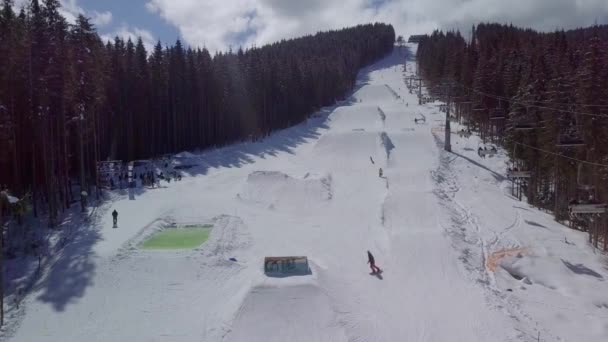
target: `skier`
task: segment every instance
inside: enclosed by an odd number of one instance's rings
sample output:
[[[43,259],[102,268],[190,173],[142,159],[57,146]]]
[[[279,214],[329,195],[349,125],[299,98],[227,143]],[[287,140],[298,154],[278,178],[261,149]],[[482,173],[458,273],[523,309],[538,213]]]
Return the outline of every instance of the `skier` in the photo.
[[[370,155],[370,160],[372,164],[376,164],[375,163],[371,156]]]
[[[379,177],[382,178],[383,176],[383,172],[382,168],[379,168]]]
[[[372,274],[376,274],[381,272],[381,269],[375,265],[375,261],[374,257],[369,250],[367,251],[368,257],[368,264],[369,264],[372,271]]]
[[[117,226],[117,220],[118,214],[116,210],[115,209],[112,213],[113,219],[113,228],[116,228]]]

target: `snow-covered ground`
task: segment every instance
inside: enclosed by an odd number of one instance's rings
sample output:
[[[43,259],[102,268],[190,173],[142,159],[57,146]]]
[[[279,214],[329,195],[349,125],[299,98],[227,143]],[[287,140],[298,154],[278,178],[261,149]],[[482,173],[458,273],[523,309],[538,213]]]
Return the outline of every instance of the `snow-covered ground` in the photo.
[[[418,106],[416,96],[408,93],[403,81],[406,49],[395,49],[393,54],[361,72],[358,88],[349,99],[335,108],[325,109],[303,124],[274,134],[263,142],[239,144],[198,154],[181,153],[179,159],[198,166],[184,171],[184,180],[137,193],[134,201],[120,193],[98,210],[102,218],[80,229],[77,240],[70,243],[23,303],[22,316],[12,318],[10,342],[33,341],[390,341],[536,341],[540,333],[540,341],[608,341],[608,274],[604,257],[587,245],[585,235],[555,223],[551,217],[511,197],[505,177],[505,154],[481,160],[477,155],[478,139],[452,136],[453,154],[441,151],[443,117],[436,104]],[[144,251],[137,248],[142,239],[170,222],[197,222],[214,224],[209,240],[193,251]],[[313,272],[307,276],[268,278],[263,273],[263,257],[285,255],[307,255]],[[371,250],[384,272],[380,278],[369,274],[366,251]],[[119,228],[112,229],[110,211],[119,211]],[[413,121],[422,114],[428,119],[423,125]],[[410,74],[415,66],[410,59],[405,67]]]

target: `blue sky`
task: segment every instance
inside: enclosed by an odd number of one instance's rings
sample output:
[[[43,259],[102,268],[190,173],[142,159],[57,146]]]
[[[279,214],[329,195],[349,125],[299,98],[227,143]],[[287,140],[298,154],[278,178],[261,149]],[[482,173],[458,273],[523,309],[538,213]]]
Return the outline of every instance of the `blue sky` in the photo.
[[[178,28],[162,19],[157,13],[152,13],[145,7],[147,0],[79,0],[77,4],[88,12],[94,11],[101,13],[109,11],[112,15],[112,21],[106,25],[98,25],[98,30],[101,35],[111,35],[119,31],[121,27],[136,28],[150,32],[156,40],[160,39],[165,44],[173,44],[180,36]]]

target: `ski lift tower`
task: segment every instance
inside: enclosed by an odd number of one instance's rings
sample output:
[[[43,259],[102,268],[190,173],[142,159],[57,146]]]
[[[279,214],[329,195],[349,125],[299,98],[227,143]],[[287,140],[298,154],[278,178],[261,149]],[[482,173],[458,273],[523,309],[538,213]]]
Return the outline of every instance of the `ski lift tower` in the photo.
[[[582,164],[579,164],[579,168],[577,170],[577,198],[569,202],[568,209],[571,217],[586,219],[589,215],[603,213],[605,212],[605,208],[595,206],[595,203],[589,203],[588,199],[581,198],[581,191],[585,191],[589,192],[591,189],[589,184],[582,184],[581,178],[582,176]],[[565,128],[561,129],[557,137],[556,148],[561,149],[566,149],[581,148],[586,146],[579,129],[577,120],[575,118],[570,120]],[[555,212],[558,212],[559,201],[557,195],[557,189],[556,187],[555,199]],[[557,167],[559,160],[556,154],[555,161],[556,168]]]
[[[451,134],[450,115],[451,99],[452,93],[453,83],[449,81],[437,87],[440,93],[445,96],[447,100],[445,114],[446,112],[445,127],[444,151],[451,152]]]
[[[493,109],[490,113],[490,117],[489,118],[490,122],[492,125],[492,137],[493,139],[495,135],[497,136],[502,132],[499,132],[499,127],[503,125],[502,124],[506,118],[505,111],[502,107],[501,102],[500,98],[498,107]]]
[[[518,143],[516,142],[513,147],[513,163],[512,167],[509,167],[507,171],[507,178],[511,179],[512,183],[511,191],[512,195],[517,197],[521,202],[522,198],[522,188],[525,182],[532,177],[532,174],[521,160],[517,159],[517,149]]]

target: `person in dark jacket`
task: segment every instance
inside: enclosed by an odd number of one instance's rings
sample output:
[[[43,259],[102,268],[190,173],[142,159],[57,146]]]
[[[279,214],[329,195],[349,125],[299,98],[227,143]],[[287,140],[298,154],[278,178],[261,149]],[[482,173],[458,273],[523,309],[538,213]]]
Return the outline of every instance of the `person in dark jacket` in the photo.
[[[367,251],[368,257],[368,264],[369,264],[373,274],[382,272],[381,271],[381,269],[375,265],[375,261],[374,257],[369,250]]]
[[[118,214],[116,210],[115,209],[112,213],[113,221],[113,226],[116,227],[117,227],[117,220]]]

